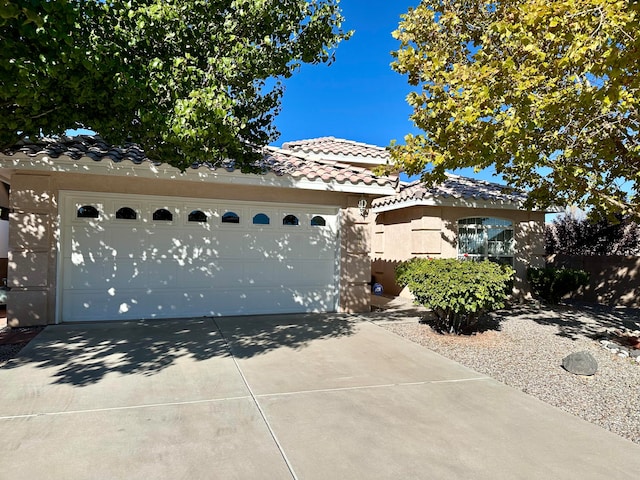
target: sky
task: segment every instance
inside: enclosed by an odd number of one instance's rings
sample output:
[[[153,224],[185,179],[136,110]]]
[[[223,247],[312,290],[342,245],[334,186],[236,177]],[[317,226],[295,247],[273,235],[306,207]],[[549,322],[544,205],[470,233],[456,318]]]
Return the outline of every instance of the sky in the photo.
[[[282,136],[272,144],[278,146],[288,141],[330,136],[387,147],[393,139],[403,144],[403,137],[409,133],[421,133],[409,119],[412,111],[405,99],[412,88],[407,81],[407,77],[392,70],[389,64],[394,60],[390,52],[398,49],[399,42],[390,35],[397,28],[401,15],[418,4],[420,0],[342,0],[340,4],[345,18],[344,29],[355,31],[351,39],[340,44],[336,50],[336,61],[330,65],[305,65],[284,83],[286,88],[282,101],[282,109],[275,122]],[[504,183],[490,171],[474,173],[472,169],[463,169],[452,172],[461,175]]]

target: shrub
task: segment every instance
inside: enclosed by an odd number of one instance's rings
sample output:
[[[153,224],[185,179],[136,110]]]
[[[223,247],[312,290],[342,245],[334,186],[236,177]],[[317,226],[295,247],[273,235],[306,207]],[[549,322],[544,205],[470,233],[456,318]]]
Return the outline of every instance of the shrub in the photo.
[[[510,288],[514,272],[512,268],[487,261],[478,262],[453,259],[413,259],[399,264],[396,270],[396,280],[399,285],[407,286],[417,302],[433,312],[436,318],[435,327],[437,331],[461,334],[469,332],[473,328],[482,314],[504,307]]]
[[[549,267],[541,268],[530,267],[527,271],[527,278],[534,293],[546,302],[552,304],[557,304],[565,295],[578,289],[579,287],[588,285],[589,281],[589,274],[583,270],[573,269],[562,269]]]

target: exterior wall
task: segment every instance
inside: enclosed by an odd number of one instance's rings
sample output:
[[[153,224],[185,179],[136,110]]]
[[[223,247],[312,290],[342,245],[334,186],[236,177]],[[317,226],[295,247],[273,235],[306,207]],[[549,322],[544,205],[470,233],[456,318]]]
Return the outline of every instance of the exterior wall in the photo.
[[[350,196],[348,200],[348,206],[342,211],[341,220],[341,253],[340,306],[341,311],[350,313],[370,311],[371,249],[371,229],[372,217],[370,213],[364,216],[360,212],[357,206],[360,197]]]
[[[163,180],[117,176],[62,173],[36,174],[26,171],[13,172],[11,177],[9,259],[8,285],[13,289],[9,293],[7,313],[8,324],[14,327],[53,324],[56,318],[56,300],[58,213],[59,190],[169,196],[285,203],[332,205],[345,209],[341,217],[341,232],[339,311],[349,312],[369,311],[369,286],[371,267],[368,220],[362,218],[357,208],[359,198],[345,193],[256,186],[249,186],[175,180]]]
[[[416,206],[378,214],[372,227],[372,254],[373,258],[372,271],[375,281],[382,284],[386,293],[393,295],[409,295],[407,291],[403,291],[395,284],[395,268],[400,262],[416,257],[457,258],[457,223],[459,219],[478,216],[487,217],[496,217],[513,221],[516,246],[514,265],[516,272],[515,291],[516,295],[527,295],[526,270],[529,265],[540,266],[544,264],[544,213],[502,209],[487,209],[441,206]]]
[[[8,268],[8,251],[9,229],[9,219],[3,216],[0,220],[0,286],[3,286],[2,280],[7,278]],[[9,201],[9,186],[1,182],[0,187],[0,207],[8,209],[10,204]]]
[[[593,303],[605,304],[612,307],[623,306],[634,308],[640,308],[640,256],[584,256],[552,255],[547,260],[549,266],[560,268],[568,268],[586,270],[590,276],[589,285],[585,288],[568,295],[567,298]]]
[[[8,295],[7,310],[7,324],[12,327],[38,325],[52,323],[55,300],[55,282],[57,202],[53,193],[51,176],[46,175],[21,173],[17,173],[12,176],[10,202],[9,237],[8,286],[12,288]]]

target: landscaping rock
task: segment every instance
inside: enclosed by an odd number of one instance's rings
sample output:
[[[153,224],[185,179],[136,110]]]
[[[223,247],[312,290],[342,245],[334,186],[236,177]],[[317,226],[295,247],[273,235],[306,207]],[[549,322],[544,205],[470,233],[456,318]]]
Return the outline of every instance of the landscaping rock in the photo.
[[[587,351],[573,353],[565,357],[562,361],[562,366],[569,372],[578,375],[590,376],[595,374],[597,372],[598,366],[596,359]]]

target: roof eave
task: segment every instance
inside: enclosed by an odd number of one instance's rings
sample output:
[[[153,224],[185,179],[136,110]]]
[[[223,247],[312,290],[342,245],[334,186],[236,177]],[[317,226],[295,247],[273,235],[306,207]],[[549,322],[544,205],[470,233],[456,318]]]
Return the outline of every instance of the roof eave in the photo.
[[[411,199],[378,206],[373,205],[371,209],[373,213],[383,213],[413,207],[421,207],[440,206],[485,209],[494,208],[512,210],[525,210],[523,202],[517,201],[512,201],[490,200],[471,198],[460,198],[452,197],[444,198],[431,197],[420,199]]]
[[[45,155],[35,156],[17,154],[9,156],[0,155],[0,169],[6,169],[88,174],[103,174],[156,179],[194,181],[216,183],[223,183],[248,186],[263,186],[362,194],[378,196],[386,196],[395,194],[395,184],[391,182],[382,185],[375,182],[371,184],[344,182],[329,180],[301,178],[285,175],[279,176],[274,173],[258,174],[242,173],[238,170],[230,170],[222,168],[213,169],[205,166],[189,169],[184,172],[166,163],[156,164],[149,161],[137,163],[127,160],[116,162],[106,159],[98,161],[86,156],[76,160],[64,155],[54,158]]]

